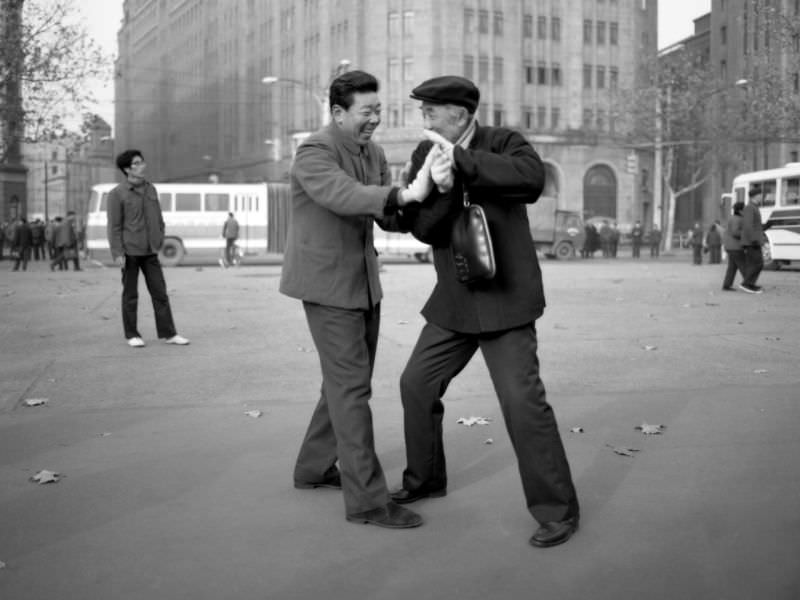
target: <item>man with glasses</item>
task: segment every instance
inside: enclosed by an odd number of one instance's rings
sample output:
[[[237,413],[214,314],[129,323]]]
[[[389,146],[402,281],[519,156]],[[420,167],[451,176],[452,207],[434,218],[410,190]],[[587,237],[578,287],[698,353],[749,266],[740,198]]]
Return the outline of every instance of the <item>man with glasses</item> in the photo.
[[[107,211],[107,235],[112,256],[116,265],[122,267],[122,315],[124,331],[128,345],[134,348],[140,348],[146,345],[137,327],[138,293],[138,272],[143,273],[152,300],[158,337],[173,345],[188,345],[190,340],[177,334],[174,323],[162,269],[158,257],[158,252],[163,243],[165,228],[156,188],[144,178],[145,162],[141,152],[135,149],[128,149],[117,156],[116,164],[127,180],[109,192]]]

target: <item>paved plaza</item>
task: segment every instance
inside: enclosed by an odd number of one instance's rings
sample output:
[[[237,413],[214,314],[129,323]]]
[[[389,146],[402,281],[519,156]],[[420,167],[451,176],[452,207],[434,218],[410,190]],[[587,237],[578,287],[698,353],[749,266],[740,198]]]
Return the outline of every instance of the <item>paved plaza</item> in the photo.
[[[564,440],[582,507],[581,528],[567,544],[542,551],[527,544],[536,526],[526,509],[514,457],[488,374],[479,354],[447,390],[444,427],[450,486],[446,497],[413,504],[427,521],[420,529],[394,531],[345,522],[341,493],[331,490],[299,491],[292,487],[292,465],[320,387],[319,365],[299,302],[278,294],[280,264],[260,264],[231,269],[196,265],[165,270],[178,332],[192,340],[187,348],[156,341],[149,296],[140,282],[140,328],[148,347],[129,349],[122,336],[119,270],[84,262],[84,272],[51,272],[45,263],[31,263],[28,272],[11,273],[9,261],[0,262],[0,524],[0,600],[286,600],[291,599],[458,600],[795,599],[800,597],[800,307],[800,268],[762,274],[763,295],[721,292],[724,265],[695,267],[682,255],[657,259],[542,261],[548,308],[538,324],[542,373]],[[419,311],[436,279],[432,265],[387,261],[382,276],[385,294],[372,404],[377,449],[390,487],[399,483],[405,460],[398,379],[423,323]],[[61,474],[59,482],[41,485],[28,480],[43,468]],[[644,423],[667,426],[660,435],[644,435],[634,428]],[[486,416],[489,425],[464,426],[459,417]],[[38,398],[48,402],[29,408],[24,401]]]

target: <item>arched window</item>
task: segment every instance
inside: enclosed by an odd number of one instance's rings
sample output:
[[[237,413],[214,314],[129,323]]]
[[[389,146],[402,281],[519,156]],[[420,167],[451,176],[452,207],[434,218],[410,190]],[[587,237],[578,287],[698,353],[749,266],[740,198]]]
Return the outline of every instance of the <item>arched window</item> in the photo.
[[[595,216],[604,216],[617,220],[617,183],[614,173],[608,166],[598,165],[589,169],[584,178],[584,213],[587,218]]]

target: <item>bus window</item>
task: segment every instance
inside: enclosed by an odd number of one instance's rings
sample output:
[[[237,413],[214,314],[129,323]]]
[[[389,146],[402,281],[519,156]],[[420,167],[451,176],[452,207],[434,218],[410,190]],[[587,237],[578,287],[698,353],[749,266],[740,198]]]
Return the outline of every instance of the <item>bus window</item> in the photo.
[[[175,211],[201,211],[201,197],[200,193],[175,193]]]
[[[736,195],[735,201],[744,204],[746,203],[745,189],[743,188],[736,188],[735,191],[735,197]]]
[[[776,180],[770,180],[768,181],[764,181],[762,185],[762,202],[761,206],[774,206],[776,202]]]
[[[229,195],[224,193],[207,193],[205,196],[205,211],[220,211],[229,212]]]
[[[781,205],[787,206],[800,204],[800,177],[796,177],[792,178],[787,178],[782,181],[782,194]]]
[[[172,212],[172,193],[159,193],[159,201],[162,212]]]
[[[100,201],[99,212],[105,212],[107,209],[107,205],[108,195],[110,195],[106,192],[101,193]]]

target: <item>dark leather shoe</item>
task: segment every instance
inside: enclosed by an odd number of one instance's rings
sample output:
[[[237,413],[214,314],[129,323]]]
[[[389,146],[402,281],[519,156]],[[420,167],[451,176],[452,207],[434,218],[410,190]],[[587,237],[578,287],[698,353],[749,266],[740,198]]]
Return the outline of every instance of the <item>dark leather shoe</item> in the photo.
[[[358,523],[373,524],[381,527],[394,529],[413,528],[422,525],[423,521],[422,517],[416,513],[410,510],[400,506],[393,502],[389,502],[386,506],[346,516],[347,521]]]
[[[412,503],[424,498],[437,498],[446,496],[446,489],[430,490],[423,488],[412,491],[402,488],[396,490],[389,493],[392,501],[398,504],[407,504]]]
[[[293,485],[297,489],[311,489],[320,488],[341,489],[341,476],[338,471],[327,476],[322,480],[314,482],[306,482],[295,480]]]
[[[530,544],[534,546],[544,548],[558,545],[565,542],[574,534],[578,527],[578,518],[572,518],[558,522],[547,522],[541,525],[530,539]]]

